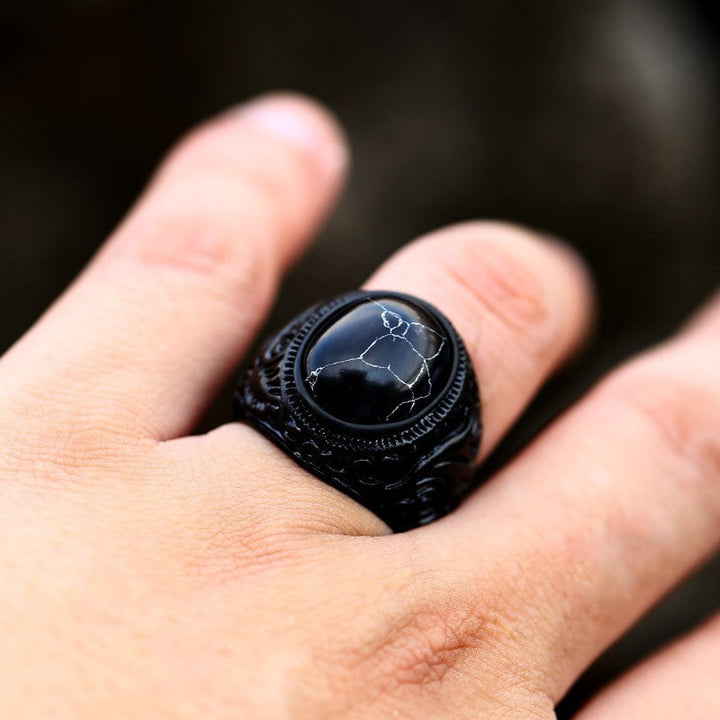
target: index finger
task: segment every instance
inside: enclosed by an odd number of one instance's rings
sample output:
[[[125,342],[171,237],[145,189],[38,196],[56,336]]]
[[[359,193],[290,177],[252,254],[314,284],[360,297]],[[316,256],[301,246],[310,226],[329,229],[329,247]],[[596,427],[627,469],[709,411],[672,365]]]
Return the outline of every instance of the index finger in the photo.
[[[83,274],[40,321],[1,361],[0,378],[6,378],[6,398],[22,406],[27,396],[42,388],[44,411],[34,416],[70,426],[107,427],[129,435],[163,439],[187,432],[247,346],[271,304],[280,275],[305,244],[337,192],[344,169],[346,152],[340,131],[328,114],[312,101],[292,96],[269,96],[222,115],[198,128],[179,144],[162,165],[150,187]]]

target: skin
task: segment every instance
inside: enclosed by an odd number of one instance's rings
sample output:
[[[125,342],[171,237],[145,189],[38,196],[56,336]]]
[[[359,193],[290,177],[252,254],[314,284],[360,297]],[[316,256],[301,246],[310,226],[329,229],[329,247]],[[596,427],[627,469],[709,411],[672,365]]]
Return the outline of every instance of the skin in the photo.
[[[0,716],[9,718],[378,719],[390,718],[550,720],[557,702],[588,664],[714,548],[720,538],[720,300],[713,301],[675,337],[612,372],[452,515],[427,527],[395,536],[368,511],[300,469],[249,427],[231,423],[202,436],[188,436],[203,410],[246,352],[274,298],[282,273],[297,257],[336,197],[347,161],[343,136],[325,111],[302,97],[269,96],[218,117],[191,133],[165,160],[143,196],[76,282],[0,361]],[[592,315],[592,290],[581,261],[565,246],[508,224],[468,222],[433,233],[410,244],[384,264],[365,286],[417,294],[442,309],[465,339],[483,390],[485,435],[481,454],[490,452],[550,373],[581,344]],[[655,656],[603,692],[580,715],[580,720],[662,719],[717,716],[720,712],[716,667],[720,654],[720,618]]]

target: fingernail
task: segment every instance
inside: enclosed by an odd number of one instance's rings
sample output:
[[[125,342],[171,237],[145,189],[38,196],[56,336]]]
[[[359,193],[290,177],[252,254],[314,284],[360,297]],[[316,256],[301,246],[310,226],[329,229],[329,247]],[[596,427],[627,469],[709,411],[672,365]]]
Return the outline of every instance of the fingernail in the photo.
[[[326,110],[309,99],[291,95],[272,95],[262,97],[240,106],[236,111],[241,119],[262,132],[315,158],[332,173],[343,169],[347,163],[347,153],[341,132]]]

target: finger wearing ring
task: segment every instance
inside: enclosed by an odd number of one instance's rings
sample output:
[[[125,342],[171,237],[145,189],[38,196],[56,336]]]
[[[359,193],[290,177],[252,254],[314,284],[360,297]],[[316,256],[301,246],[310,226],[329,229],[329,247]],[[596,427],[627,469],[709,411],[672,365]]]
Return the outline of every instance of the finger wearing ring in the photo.
[[[367,507],[397,532],[431,522],[451,511],[474,486],[475,464],[481,435],[480,404],[476,379],[463,342],[448,320],[436,309],[420,299],[398,293],[382,291],[358,292],[343,295],[310,308],[268,341],[238,385],[235,404],[237,417],[250,423],[306,469]]]
[[[220,463],[218,471],[229,474],[247,452],[263,453],[268,467],[282,454],[307,471],[292,474],[292,463],[277,465],[276,473],[297,484],[300,495],[288,493],[285,514],[301,507],[302,524],[314,522],[306,514],[314,507],[318,527],[335,526],[343,532],[374,534],[424,525],[453,510],[478,483],[471,463],[484,461],[546,377],[576,348],[587,328],[590,304],[587,277],[579,262],[559,244],[541,240],[521,228],[496,223],[468,222],[442,229],[409,244],[380,267],[364,287],[373,297],[353,293],[312,308],[267,343],[237,388],[235,411],[239,421],[213,434],[207,462]],[[443,455],[440,449],[457,430],[449,426],[459,417],[451,412],[417,441],[409,434],[395,433],[397,427],[424,428],[421,415],[435,416],[455,379],[465,388],[451,403],[457,413],[478,392],[470,388],[476,377],[482,400],[482,442],[476,457],[469,461],[471,442],[462,453]],[[292,363],[284,361],[285,344],[300,333],[292,347],[297,351]],[[251,427],[272,442],[256,442],[241,427]],[[415,345],[419,326],[427,327],[425,345]],[[364,455],[373,437],[379,451]],[[390,307],[384,298],[406,303],[403,307]],[[359,513],[340,497],[357,500]],[[437,460],[438,475],[430,473],[433,455]],[[340,428],[344,441],[339,446],[334,436]],[[308,483],[308,471],[322,482]],[[265,493],[262,487],[254,487],[253,495]],[[393,348],[392,363],[383,357]],[[395,446],[398,436],[410,439]],[[469,356],[467,373],[461,368]],[[402,356],[413,362],[403,366]]]

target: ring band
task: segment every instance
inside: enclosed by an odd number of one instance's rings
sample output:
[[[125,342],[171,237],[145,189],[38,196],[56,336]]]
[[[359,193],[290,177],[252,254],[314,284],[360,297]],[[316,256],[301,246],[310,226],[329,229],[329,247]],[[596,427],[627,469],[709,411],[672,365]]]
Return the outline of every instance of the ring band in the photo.
[[[476,379],[463,342],[448,320],[430,304],[405,294],[381,291],[348,293],[311,307],[267,341],[235,388],[235,417],[255,427],[304,468],[367,507],[397,532],[426,524],[450,512],[475,486],[475,464],[481,436],[480,403]]]

